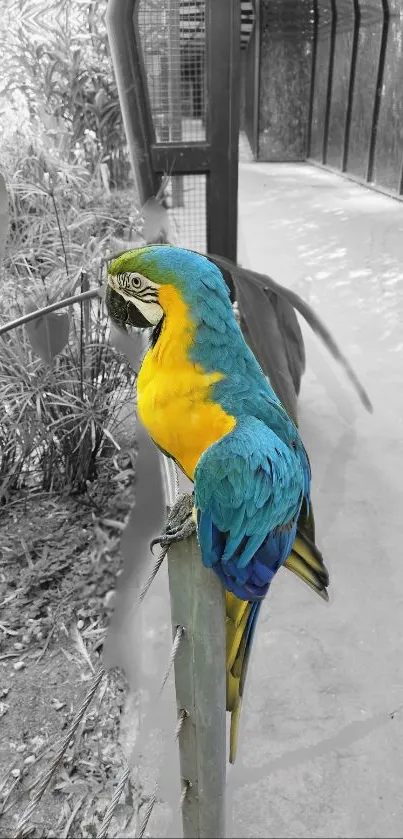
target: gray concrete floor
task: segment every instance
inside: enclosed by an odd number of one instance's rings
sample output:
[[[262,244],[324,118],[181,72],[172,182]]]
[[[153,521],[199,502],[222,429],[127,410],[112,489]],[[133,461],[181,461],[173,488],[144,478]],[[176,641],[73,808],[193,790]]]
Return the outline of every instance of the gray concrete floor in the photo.
[[[308,165],[241,163],[239,193],[240,261],[298,291],[324,319],[369,391],[375,410],[371,417],[360,406],[350,386],[308,328],[303,326],[308,365],[300,400],[301,432],[311,457],[317,537],[331,572],[331,600],[326,606],[285,570],[277,575],[265,604],[256,638],[246,703],[239,760],[228,776],[230,829],[233,837],[401,837],[403,833],[403,564],[401,548],[403,437],[403,204]]]
[[[374,415],[366,414],[346,378],[309,330],[303,326],[308,364],[300,400],[301,431],[311,458],[317,538],[331,573],[331,600],[327,606],[285,569],[278,573],[261,613],[249,675],[237,763],[228,770],[228,837],[403,837],[403,562],[400,544],[402,505],[403,327],[403,205],[310,165],[249,164],[242,157],[239,188],[240,261],[297,290],[322,316],[364,383],[374,404]],[[151,792],[158,765],[163,761],[161,796],[171,805],[155,807],[146,835],[179,836],[179,766],[173,739],[175,698],[171,677],[160,703],[154,704],[170,645],[169,602],[166,567],[157,577],[144,604],[141,635],[144,679],[154,716],[140,776]],[[158,757],[163,738],[172,744]]]

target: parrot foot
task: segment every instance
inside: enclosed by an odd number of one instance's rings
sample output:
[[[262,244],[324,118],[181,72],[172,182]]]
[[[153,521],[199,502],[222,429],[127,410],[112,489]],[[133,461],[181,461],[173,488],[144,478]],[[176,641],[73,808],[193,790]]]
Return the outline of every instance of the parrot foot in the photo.
[[[171,509],[168,517],[165,529],[162,535],[152,540],[150,544],[151,551],[156,544],[163,548],[168,548],[170,544],[180,541],[194,534],[196,530],[196,522],[193,514],[194,504],[193,494],[182,494],[175,503]]]

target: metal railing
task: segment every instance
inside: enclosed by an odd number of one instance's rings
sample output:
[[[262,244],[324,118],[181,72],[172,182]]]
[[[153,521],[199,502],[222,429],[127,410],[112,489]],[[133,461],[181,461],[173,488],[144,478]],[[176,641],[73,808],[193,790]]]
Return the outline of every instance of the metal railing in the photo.
[[[245,56],[245,72],[243,81],[244,87],[245,129],[253,155],[257,160],[259,144],[259,121],[260,65],[261,60],[260,49],[260,3],[256,1],[255,14],[255,26]]]
[[[312,67],[307,145],[307,156],[310,161],[331,168],[367,185],[397,197],[403,195],[403,112],[401,94],[401,81],[403,74],[403,20],[388,0],[380,0],[377,6],[362,0],[313,0],[312,13],[313,20]]]

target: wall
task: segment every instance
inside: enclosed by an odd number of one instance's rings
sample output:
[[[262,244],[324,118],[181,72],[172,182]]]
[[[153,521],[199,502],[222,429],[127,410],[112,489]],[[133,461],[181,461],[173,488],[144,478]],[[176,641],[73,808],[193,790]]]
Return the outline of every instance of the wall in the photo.
[[[305,159],[306,155],[312,57],[313,19],[314,0],[260,0],[261,4],[261,73],[259,103],[259,140],[258,159],[265,161],[292,161]],[[335,136],[341,129],[341,121],[335,118],[337,110],[343,110],[346,99],[347,64],[350,58],[353,12],[353,0],[336,0],[338,17],[337,60],[335,64],[335,101],[333,105],[333,122],[330,128],[334,135],[330,139],[334,147]],[[317,128],[323,125],[327,79],[326,61],[322,55],[327,50],[331,17],[331,0],[317,0],[320,21],[319,30],[318,57],[319,74],[316,80],[316,95],[314,120],[315,142],[321,142]],[[397,69],[401,53],[403,21],[393,15],[403,14],[403,0],[389,0],[389,9],[392,16],[389,31],[389,40],[385,74],[391,100],[398,96],[401,74]],[[362,42],[366,33],[374,39],[362,53],[370,52],[362,61],[373,62],[375,74],[379,42],[379,22],[382,16],[382,0],[361,0]],[[365,83],[365,70],[357,95],[367,100],[372,99],[370,78]],[[394,147],[386,151],[396,157],[399,153],[400,126],[393,131]],[[381,112],[380,119],[392,121],[391,110],[402,112],[395,104],[389,106],[390,113],[387,118]],[[385,133],[385,149],[388,143]],[[394,121],[399,121],[395,112]]]
[[[361,14],[360,25],[355,30],[353,14],[340,14],[341,0],[337,0],[338,15],[333,31],[333,49],[330,23],[323,12],[325,0],[319,0],[319,34],[317,47],[310,155],[313,159],[345,171],[351,176],[373,182],[381,188],[395,193],[403,192],[403,118],[402,95],[403,63],[403,18],[393,14],[393,0],[390,0],[391,16],[388,22],[383,16],[381,4],[360,2]],[[332,56],[332,85],[328,86],[329,66]],[[326,103],[328,103],[328,126],[326,129]]]
[[[305,159],[306,153],[306,144],[311,64],[312,32],[312,0],[261,0],[261,58],[259,120],[259,148],[258,159],[264,161],[292,161]]]

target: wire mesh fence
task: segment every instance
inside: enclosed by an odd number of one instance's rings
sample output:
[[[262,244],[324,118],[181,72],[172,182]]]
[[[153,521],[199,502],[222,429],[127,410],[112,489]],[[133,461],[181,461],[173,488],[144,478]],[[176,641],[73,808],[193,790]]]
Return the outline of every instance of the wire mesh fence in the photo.
[[[205,0],[159,0],[139,0],[137,22],[143,56],[150,106],[157,143],[199,142],[206,140],[206,5]],[[173,175],[170,187],[170,202],[176,235],[177,244],[202,251],[206,251],[206,177],[202,175]]]
[[[185,248],[193,249],[202,252],[206,252],[207,248],[206,190],[206,175],[187,175],[185,176],[173,176],[171,180],[168,199],[172,206],[171,215],[176,243]]]
[[[138,26],[143,54],[152,114],[158,142],[175,142],[183,140],[205,140],[206,80],[205,66],[206,53],[205,0],[159,0],[140,0],[138,8]]]

